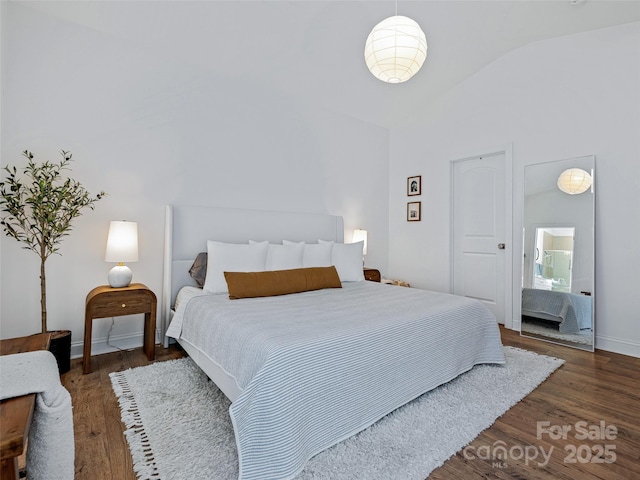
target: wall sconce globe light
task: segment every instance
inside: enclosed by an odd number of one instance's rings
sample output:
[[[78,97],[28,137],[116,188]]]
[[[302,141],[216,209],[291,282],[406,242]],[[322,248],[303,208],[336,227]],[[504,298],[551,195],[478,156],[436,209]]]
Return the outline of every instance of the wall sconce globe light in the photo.
[[[585,193],[592,185],[592,176],[585,170],[578,168],[572,168],[563,171],[558,178],[557,183],[558,188],[563,192],[572,195]]]
[[[364,53],[366,64],[373,75],[384,82],[393,83],[399,83],[407,81],[419,71],[427,57],[427,44],[425,35],[418,23],[408,17],[396,15],[383,20],[373,28],[366,41]]]

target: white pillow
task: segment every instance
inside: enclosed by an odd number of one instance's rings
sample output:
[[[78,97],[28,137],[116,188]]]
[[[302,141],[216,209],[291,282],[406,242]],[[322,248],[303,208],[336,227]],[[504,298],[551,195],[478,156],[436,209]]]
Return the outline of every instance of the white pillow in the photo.
[[[303,245],[303,253],[302,262],[304,268],[311,267],[323,267],[332,265],[331,253],[332,249],[332,242],[326,243],[311,244],[303,242],[292,242],[287,240],[283,240],[283,245]]]
[[[229,291],[224,276],[224,271],[233,272],[256,272],[265,270],[266,259],[268,248],[268,243],[242,244],[233,244],[208,240],[207,245],[208,256],[207,265],[207,272],[203,289],[210,292],[217,293],[225,293]]]
[[[302,268],[303,266],[303,257],[304,243],[293,243],[291,244],[284,245],[276,244],[268,244],[268,249],[266,258],[265,269],[267,271],[282,270]],[[250,239],[249,244],[259,243],[251,240]],[[259,242],[263,244],[267,242]]]
[[[328,242],[319,239],[319,245],[328,244],[332,244],[332,264],[335,266],[341,281],[341,282],[358,281],[364,281],[363,253],[364,241],[346,244],[342,243]]]

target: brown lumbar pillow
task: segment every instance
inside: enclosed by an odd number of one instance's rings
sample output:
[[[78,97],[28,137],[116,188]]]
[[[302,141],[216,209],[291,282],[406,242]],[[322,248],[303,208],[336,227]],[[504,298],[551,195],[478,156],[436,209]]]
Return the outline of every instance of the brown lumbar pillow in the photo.
[[[230,299],[235,299],[274,296],[330,288],[338,288],[342,287],[336,268],[332,266],[326,267],[315,267],[285,270],[281,270],[257,272],[224,272]]]

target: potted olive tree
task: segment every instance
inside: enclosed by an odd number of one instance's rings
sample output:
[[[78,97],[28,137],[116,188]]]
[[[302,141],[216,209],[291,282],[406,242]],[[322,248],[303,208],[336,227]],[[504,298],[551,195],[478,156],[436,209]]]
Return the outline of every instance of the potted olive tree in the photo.
[[[104,191],[93,197],[78,181],[64,176],[64,171],[69,169],[72,157],[71,153],[63,150],[61,154],[63,158],[58,163],[46,161],[42,163],[35,163],[33,154],[27,150],[22,153],[27,160],[27,165],[22,171],[25,178],[20,178],[16,167],[5,166],[6,178],[0,181],[0,222],[6,235],[24,244],[23,248],[33,251],[40,257],[41,316],[41,333],[48,332],[47,321],[46,275],[45,264],[50,255],[58,253],[60,242],[72,231],[72,221],[81,214],[85,206],[94,210],[94,204],[104,196]],[[71,331],[62,331],[52,334],[51,350],[57,357],[60,373],[64,373],[70,369]]]

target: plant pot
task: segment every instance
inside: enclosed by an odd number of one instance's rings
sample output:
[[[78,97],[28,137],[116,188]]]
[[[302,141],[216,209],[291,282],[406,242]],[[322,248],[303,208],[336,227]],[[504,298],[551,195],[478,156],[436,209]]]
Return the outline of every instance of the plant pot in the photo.
[[[55,357],[57,362],[60,376],[70,370],[71,342],[71,331],[66,330],[48,332],[52,334],[50,342],[49,350]]]

